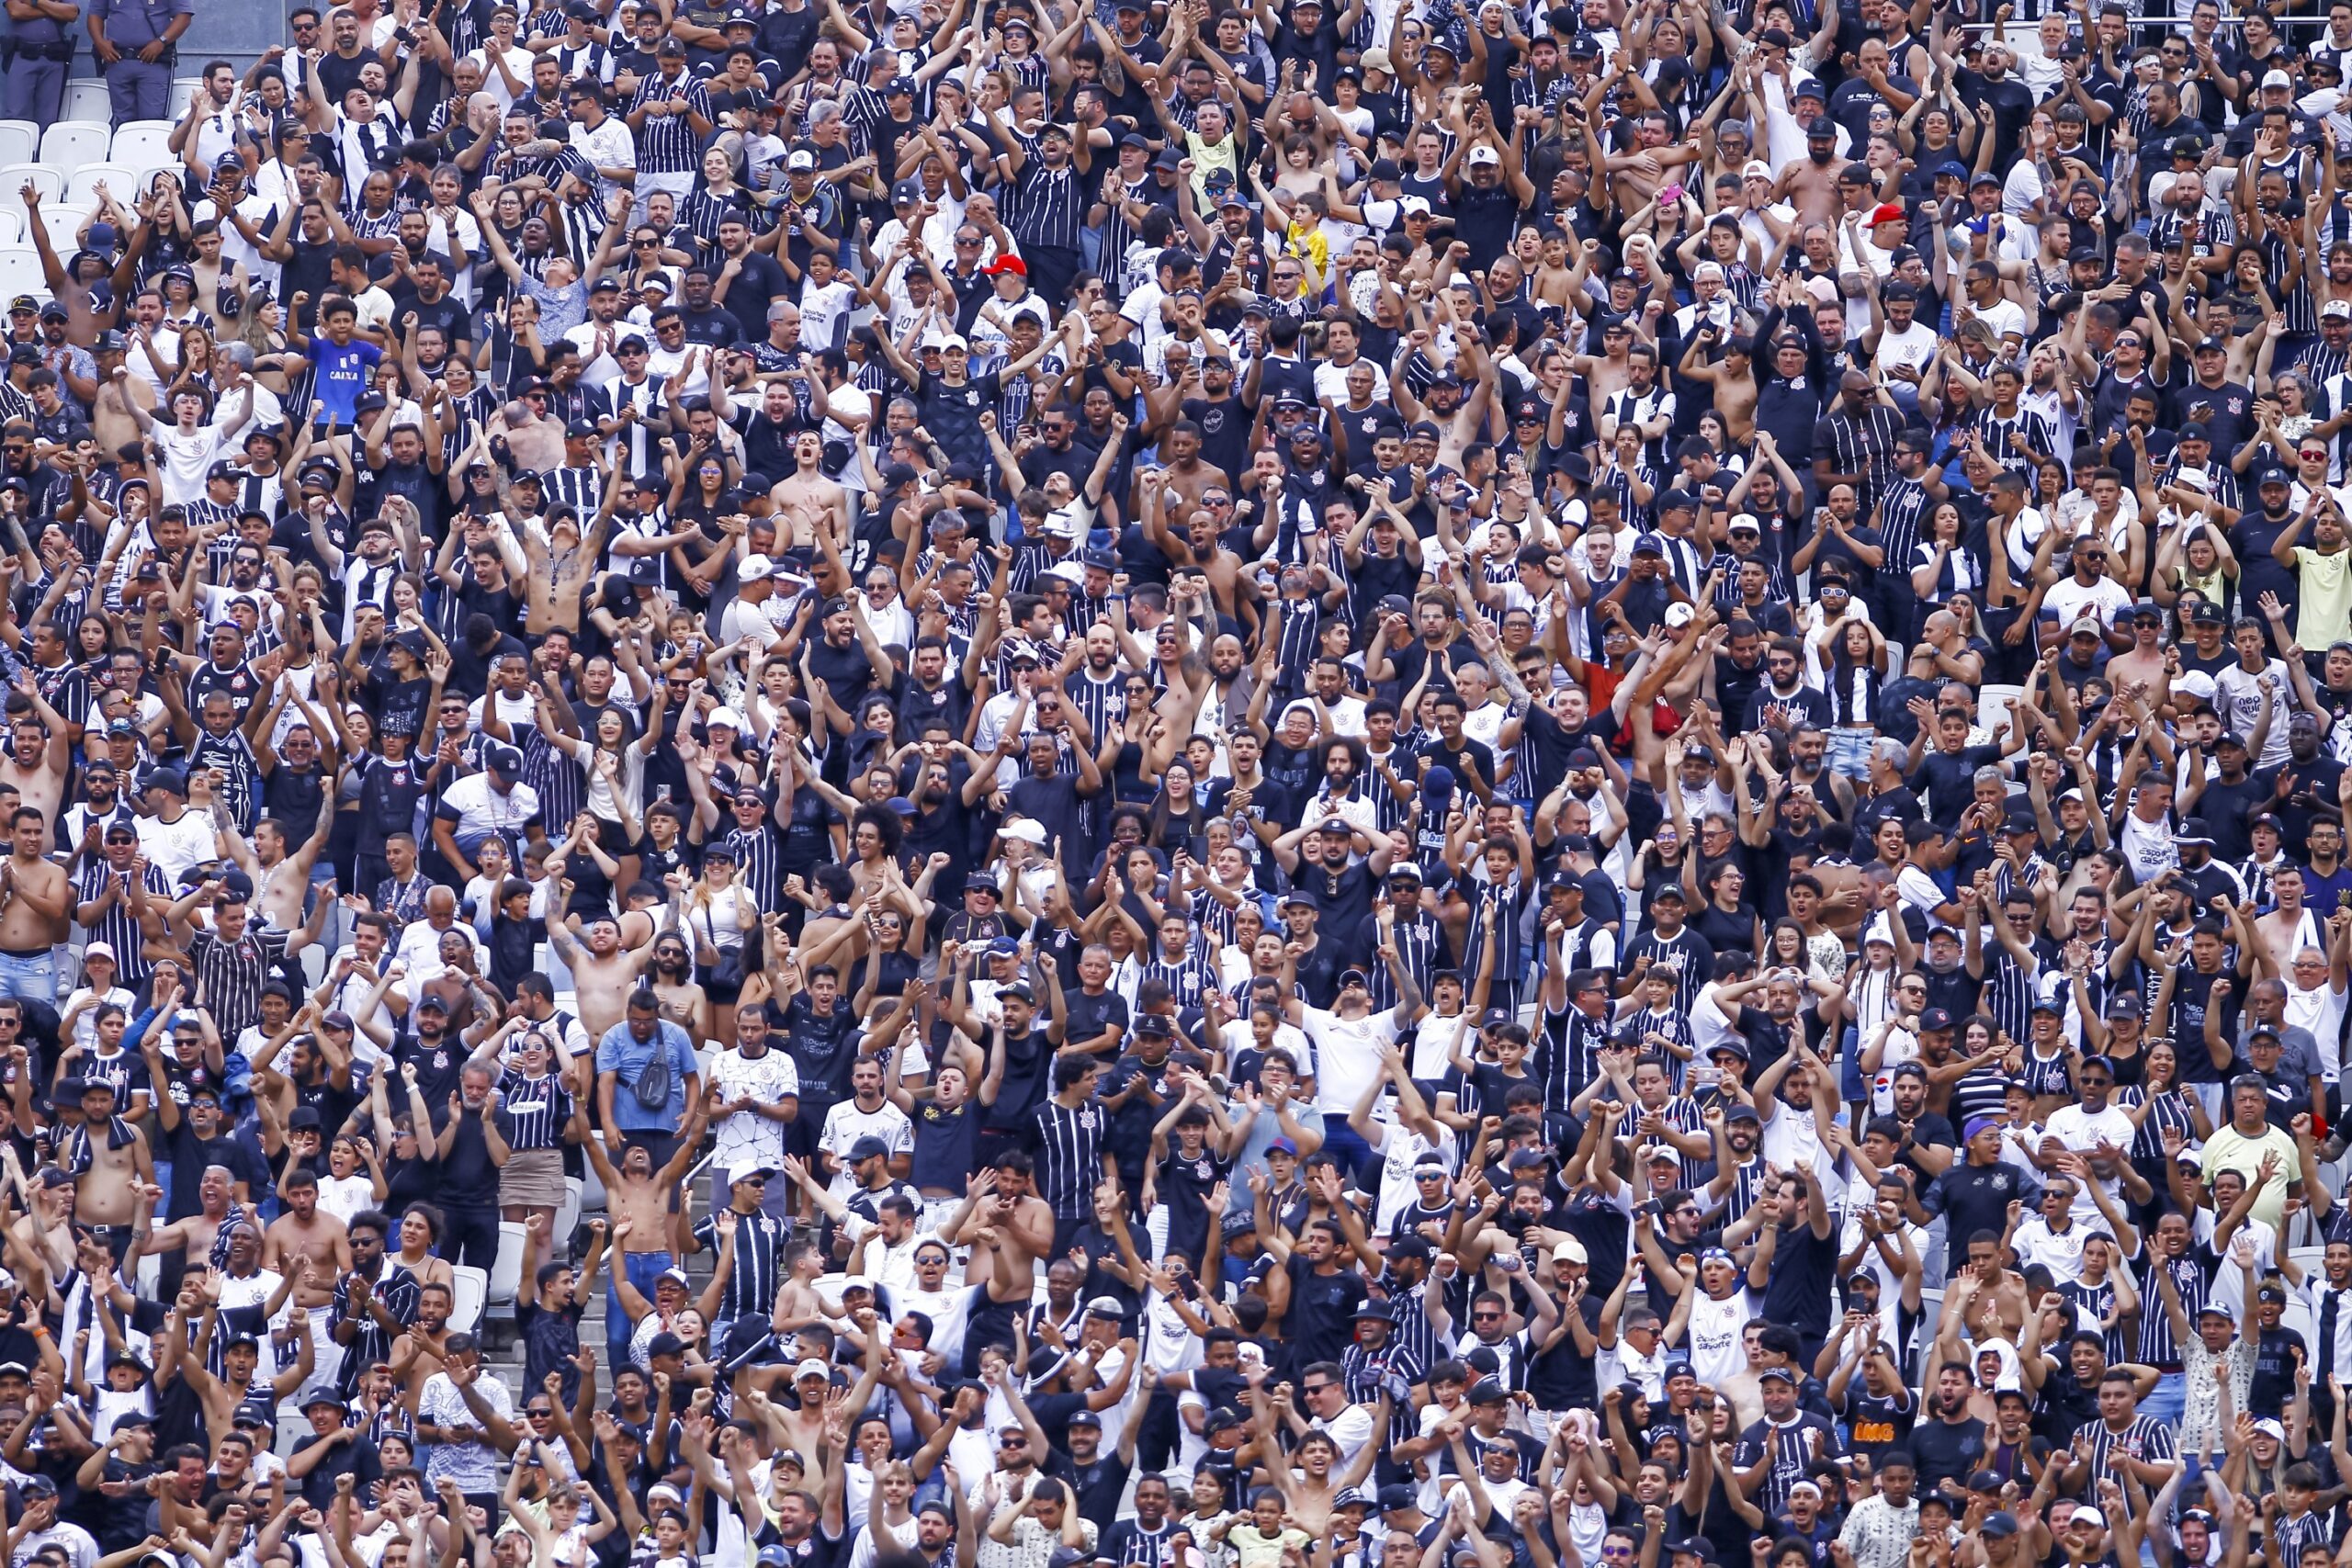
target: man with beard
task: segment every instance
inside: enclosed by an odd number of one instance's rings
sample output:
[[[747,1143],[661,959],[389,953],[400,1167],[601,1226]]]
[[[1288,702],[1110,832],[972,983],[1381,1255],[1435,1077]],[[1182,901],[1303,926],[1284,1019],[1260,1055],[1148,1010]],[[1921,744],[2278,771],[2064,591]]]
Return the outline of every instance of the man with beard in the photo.
[[[2258,789],[2267,793],[2267,809],[2278,817],[2282,839],[2289,854],[2306,854],[2318,814],[2340,810],[2345,794],[2346,768],[2324,750],[2323,724],[2318,716],[2300,707],[2287,717],[2288,756],[2278,765],[2257,769],[2252,776]]]

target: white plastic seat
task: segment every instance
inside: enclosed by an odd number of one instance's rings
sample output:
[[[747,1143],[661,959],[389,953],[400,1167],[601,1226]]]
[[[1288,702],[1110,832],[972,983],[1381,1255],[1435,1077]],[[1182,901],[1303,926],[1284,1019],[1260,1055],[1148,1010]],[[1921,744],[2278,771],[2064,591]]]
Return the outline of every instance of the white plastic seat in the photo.
[[[47,280],[37,252],[30,244],[22,242],[0,246],[0,298],[12,298],[20,294],[45,294],[48,290]]]
[[[1907,1359],[1915,1350],[1918,1360],[1923,1362],[1932,1348],[1939,1322],[1945,1292],[1942,1288],[1922,1288],[1921,1294],[1921,1310],[1913,1347],[1904,1352]]]
[[[558,1212],[551,1233],[559,1247],[569,1247],[582,1216],[584,1182],[581,1179],[566,1177],[567,1197]]]
[[[203,87],[202,77],[183,77],[173,79],[169,94],[167,117],[175,122],[185,115],[197,95]]]
[[[112,118],[112,105],[107,85],[101,79],[83,78],[69,81],[62,107],[62,120],[101,125],[110,124]]]
[[[108,162],[84,164],[68,174],[63,197],[68,203],[86,203],[95,210],[99,203],[96,186],[105,183],[111,197],[127,209],[137,199],[143,175],[141,170],[128,165]]]
[[[486,1280],[487,1299],[492,1305],[511,1306],[517,1299],[526,1235],[525,1226],[519,1223],[502,1221],[500,1224],[500,1244],[494,1262]]]
[[[63,176],[60,171],[43,163],[28,162],[0,165],[0,205],[20,212],[24,210],[21,190],[28,183],[34,186],[44,202],[56,199],[62,195]]]
[[[18,119],[0,119],[0,164],[35,161],[38,156],[41,128],[32,121]]]
[[[2292,1246],[2289,1250],[2289,1258],[2306,1278],[2317,1278],[2321,1276],[2326,1249],[2324,1245]]]
[[[2306,1347],[2317,1345],[2317,1326],[2309,1303],[2299,1298],[2291,1297],[2283,1309],[2280,1324],[2281,1327],[2301,1335]]]
[[[171,151],[169,141],[175,126],[170,121],[143,119],[129,121],[114,130],[107,156],[111,162],[143,172],[178,165],[179,160]]]
[[[13,209],[0,208],[0,245],[15,244],[26,240],[26,234],[22,214]]]
[[[86,163],[102,162],[107,158],[112,130],[106,125],[62,119],[43,130],[39,161],[66,171]]]
[[[62,200],[44,202],[40,209],[42,225],[50,238],[52,248],[62,256],[80,248],[78,235],[83,226],[92,216],[96,209],[94,202]]]
[[[592,1161],[585,1168],[586,1171],[579,1201],[582,1209],[588,1212],[602,1212],[607,1208],[606,1194]],[[603,1140],[601,1130],[590,1134]],[[608,1159],[613,1151],[608,1145],[606,1151]]]
[[[448,1326],[452,1331],[473,1332],[479,1328],[488,1294],[488,1278],[483,1269],[471,1266],[461,1265],[453,1267],[454,1305]]]

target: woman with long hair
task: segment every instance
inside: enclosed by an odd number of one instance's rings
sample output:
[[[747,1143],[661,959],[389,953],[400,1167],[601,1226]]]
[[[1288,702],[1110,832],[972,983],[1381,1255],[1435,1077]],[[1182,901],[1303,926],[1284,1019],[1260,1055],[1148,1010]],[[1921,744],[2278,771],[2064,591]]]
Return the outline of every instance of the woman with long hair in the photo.
[[[541,732],[554,747],[586,772],[586,809],[595,819],[597,847],[615,863],[614,882],[623,891],[634,886],[641,872],[638,845],[642,825],[645,763],[662,739],[669,698],[666,681],[652,684],[652,702],[643,734],[631,738],[627,716],[617,708],[606,706],[594,715],[593,739],[563,733],[544,688],[533,688]]]
[[[1825,693],[1829,702],[1829,765],[1857,782],[1868,778],[1871,751],[1882,721],[1881,698],[1883,683],[1894,675],[1892,649],[1871,623],[1855,615],[1836,623],[1813,628],[1805,637],[1808,682]]]
[[[499,1172],[499,1196],[503,1219],[529,1226],[535,1221],[549,1227],[567,1196],[563,1145],[573,1123],[572,1099],[556,1067],[560,1050],[555,1037],[537,1024],[526,1024],[515,1036],[511,1057],[496,1085],[502,1133],[511,1152]]]

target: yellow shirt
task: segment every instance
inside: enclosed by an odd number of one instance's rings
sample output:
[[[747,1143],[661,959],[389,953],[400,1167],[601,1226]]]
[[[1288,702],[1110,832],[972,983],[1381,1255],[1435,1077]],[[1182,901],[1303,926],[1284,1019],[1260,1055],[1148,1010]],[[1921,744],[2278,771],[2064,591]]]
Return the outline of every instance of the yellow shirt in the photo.
[[[2237,1132],[2233,1124],[2224,1124],[2204,1144],[2200,1173],[2209,1186],[2221,1171],[2233,1168],[2251,1183],[2266,1154],[2275,1152],[2278,1157],[2275,1176],[2260,1191],[2252,1209],[2252,1217],[2278,1228],[2283,1224],[2283,1207],[2289,1182],[2301,1180],[2300,1153],[2293,1135],[2267,1122],[2261,1136],[2250,1138]]]
[[[2293,551],[2300,582],[2300,611],[2296,627],[2296,637],[2305,649],[2321,649],[2352,634],[2352,549],[2340,549],[2332,555],[2323,555],[2311,548],[2299,547]]]

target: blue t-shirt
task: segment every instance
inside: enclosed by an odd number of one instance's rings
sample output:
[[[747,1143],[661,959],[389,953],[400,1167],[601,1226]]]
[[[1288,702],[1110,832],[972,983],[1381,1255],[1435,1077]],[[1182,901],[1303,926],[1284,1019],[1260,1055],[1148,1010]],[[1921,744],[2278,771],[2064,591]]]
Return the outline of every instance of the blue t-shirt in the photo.
[[[675,1132],[685,1114],[685,1079],[700,1070],[690,1038],[681,1027],[666,1020],[658,1020],[654,1040],[638,1042],[626,1020],[610,1027],[597,1044],[596,1070],[616,1072],[617,1079],[614,1096],[614,1115],[621,1132]],[[633,1087],[645,1066],[662,1053],[667,1053],[671,1063],[670,1091],[666,1104],[657,1111],[641,1106]]]
[[[356,403],[371,381],[373,370],[384,355],[375,344],[356,338],[347,344],[338,345],[322,334],[311,339],[310,355],[316,370],[313,390],[316,410],[314,419],[323,416],[346,428],[356,421]]]

